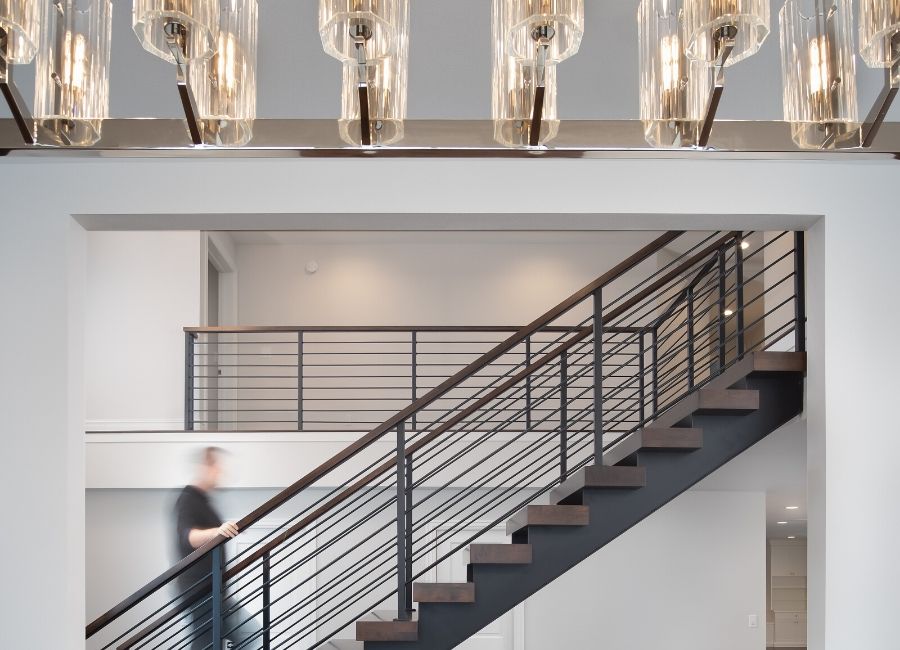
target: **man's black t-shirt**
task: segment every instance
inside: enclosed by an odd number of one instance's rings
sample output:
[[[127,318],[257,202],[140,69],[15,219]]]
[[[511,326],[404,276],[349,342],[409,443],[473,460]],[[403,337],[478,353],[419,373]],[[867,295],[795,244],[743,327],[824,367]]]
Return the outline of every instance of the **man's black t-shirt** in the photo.
[[[175,504],[176,534],[176,549],[179,559],[185,558],[195,550],[190,544],[189,535],[192,529],[202,529],[218,528],[223,523],[220,517],[211,504],[207,494],[195,486],[190,485],[183,488]],[[178,577],[179,590],[183,592],[199,581],[205,578],[211,573],[212,565],[211,556],[207,556]]]

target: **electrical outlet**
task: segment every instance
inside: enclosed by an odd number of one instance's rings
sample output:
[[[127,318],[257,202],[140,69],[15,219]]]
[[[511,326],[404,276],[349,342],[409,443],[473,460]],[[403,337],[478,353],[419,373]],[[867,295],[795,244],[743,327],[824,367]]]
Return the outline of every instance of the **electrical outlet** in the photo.
[[[749,614],[748,617],[748,628],[759,628],[759,618],[757,614]]]

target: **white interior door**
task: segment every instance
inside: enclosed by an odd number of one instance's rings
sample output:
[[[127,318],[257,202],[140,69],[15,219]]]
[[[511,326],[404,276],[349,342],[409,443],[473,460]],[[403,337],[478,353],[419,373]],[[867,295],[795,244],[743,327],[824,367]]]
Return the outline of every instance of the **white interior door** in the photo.
[[[524,605],[520,605],[490,624],[458,647],[462,650],[524,650],[523,632],[524,626]],[[434,569],[434,581],[439,583],[452,582],[467,582],[468,544]],[[480,529],[477,525],[464,529],[444,538],[438,546],[436,557],[440,557],[454,548],[462,544]],[[503,529],[493,529],[479,538],[478,543],[505,543],[509,541]]]

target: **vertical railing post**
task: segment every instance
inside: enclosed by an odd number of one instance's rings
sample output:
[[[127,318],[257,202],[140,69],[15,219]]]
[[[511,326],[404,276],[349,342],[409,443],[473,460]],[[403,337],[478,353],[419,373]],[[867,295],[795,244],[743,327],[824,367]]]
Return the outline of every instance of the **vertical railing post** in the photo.
[[[411,403],[417,401],[417,333],[414,329],[411,333]],[[417,413],[414,412],[411,419],[412,427],[414,431],[417,429]]]
[[[567,473],[568,437],[568,380],[567,357],[567,351],[563,351],[560,357],[560,467],[560,482],[565,480]]]
[[[184,427],[186,431],[190,431],[194,430],[194,385],[195,371],[194,367],[195,353],[194,347],[195,339],[195,334],[191,332],[185,332],[185,372],[184,395]]]
[[[263,650],[269,650],[271,643],[271,601],[270,584],[271,580],[270,565],[270,556],[267,552],[263,557],[262,568],[262,593],[263,609],[262,613],[263,619],[263,632],[262,636],[263,646]]]
[[[645,421],[645,340],[645,331],[641,330],[638,334],[638,396],[639,394],[638,411],[639,425],[643,425]]]
[[[806,322],[805,299],[805,233],[801,231],[794,231],[794,291],[795,313],[795,352],[806,352]]]
[[[691,285],[687,290],[686,298],[687,306],[687,361],[688,367],[687,371],[688,377],[688,389],[693,388],[695,381],[695,342],[694,319],[694,290]]]
[[[222,547],[220,544],[212,550],[212,564],[211,625],[212,648],[218,650],[222,648],[223,606],[223,587],[222,580],[223,576]]]
[[[532,385],[531,374],[526,375],[526,430],[530,430],[532,421]],[[530,366],[532,357],[531,348],[531,336],[528,336],[525,341],[525,367]]]
[[[725,319],[726,297],[726,264],[725,247],[719,249],[718,254],[719,289],[718,308],[718,365],[717,374],[721,374],[724,369],[726,361],[726,324]]]
[[[304,425],[304,345],[304,332],[301,330],[298,331],[297,376],[297,398],[298,402],[297,409],[297,425],[298,431],[303,431]]]
[[[744,306],[744,282],[743,237],[735,237],[735,259],[736,303],[735,309],[736,323],[736,333],[737,359],[742,359],[745,351],[745,338],[744,325],[745,321]]]
[[[411,579],[413,572],[413,555],[412,551],[413,541],[413,455],[406,456],[405,471],[405,511],[406,515],[405,528],[405,543],[406,579],[410,584],[407,585],[405,592],[405,603],[406,611],[411,614],[413,610],[412,591]]]
[[[593,292],[593,303],[594,315],[593,320],[594,342],[593,367],[594,389],[594,461],[596,465],[603,465],[603,385],[602,364],[603,324],[602,311],[603,307],[602,296],[602,286]]]
[[[652,418],[655,418],[658,411],[659,401],[659,388],[658,377],[659,373],[658,362],[658,326],[654,326],[652,330],[651,357],[651,363],[653,372],[652,385]]]
[[[408,488],[406,481],[405,423],[401,422],[397,425],[396,432],[396,528],[397,608],[397,614],[398,620],[411,620],[411,608],[408,604],[411,600],[411,586],[409,582],[407,550],[408,539],[407,530],[407,494]]]

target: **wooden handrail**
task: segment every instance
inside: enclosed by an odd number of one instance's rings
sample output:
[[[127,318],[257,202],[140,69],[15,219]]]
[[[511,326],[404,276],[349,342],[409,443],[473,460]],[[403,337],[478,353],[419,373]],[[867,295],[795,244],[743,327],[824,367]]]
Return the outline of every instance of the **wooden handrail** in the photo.
[[[428,406],[462,382],[489,365],[510,350],[572,309],[601,288],[635,267],[682,235],[685,231],[672,231],[665,233],[529,324],[520,328],[512,335],[347,447],[327,461],[304,476],[260,506],[237,523],[239,530],[244,530],[256,523],[339,466],[375,442],[413,414]],[[228,538],[217,536],[86,626],[86,639],[92,636],[195,564],[214,549],[226,543]],[[348,489],[360,490],[364,486],[358,482]],[[571,332],[575,328],[563,328]]]
[[[484,333],[505,332],[514,333],[520,330],[522,326],[427,326],[417,325],[409,326],[378,326],[219,326],[209,327],[191,326],[182,328],[184,332],[193,334],[202,333],[229,334],[301,332],[316,333],[389,333],[431,332],[442,333]],[[564,326],[547,326],[543,331],[559,333],[572,329]]]

